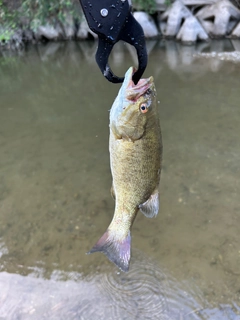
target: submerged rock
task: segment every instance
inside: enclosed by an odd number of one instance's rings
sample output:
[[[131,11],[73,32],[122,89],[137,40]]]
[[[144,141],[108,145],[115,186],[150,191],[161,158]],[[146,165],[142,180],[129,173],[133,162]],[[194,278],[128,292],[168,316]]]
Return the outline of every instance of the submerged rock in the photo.
[[[207,32],[208,33],[216,37],[220,37],[229,34],[237,23],[240,18],[240,12],[230,1],[226,0],[219,0],[215,4],[203,7],[196,15]],[[236,19],[234,20],[231,19]]]
[[[185,6],[181,0],[176,0],[160,17],[160,27],[163,34],[168,37],[173,37],[177,35],[178,33],[183,19],[185,19],[188,17],[192,16],[192,14],[189,9]]]
[[[192,43],[197,41],[198,39],[203,40],[207,40],[209,39],[208,35],[203,28],[195,16],[192,15],[187,18],[186,19],[183,24],[178,34],[177,35],[177,39],[187,43]]]
[[[148,14],[146,12],[138,11],[139,12],[134,12],[134,14],[133,14],[135,18],[139,23],[142,27],[146,38],[150,38],[158,36],[159,33],[155,23],[152,17]]]

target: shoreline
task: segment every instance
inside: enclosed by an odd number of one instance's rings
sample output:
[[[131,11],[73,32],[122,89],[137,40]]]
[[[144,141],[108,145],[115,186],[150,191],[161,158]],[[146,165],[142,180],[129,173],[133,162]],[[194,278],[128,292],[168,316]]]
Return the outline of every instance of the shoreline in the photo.
[[[191,45],[197,42],[207,42],[216,39],[240,39],[240,9],[229,0],[176,0],[167,6],[165,0],[155,0],[156,4],[155,11],[150,14],[142,10],[141,6],[133,4],[133,14],[135,18],[142,26],[146,39],[169,40],[173,39],[186,45]],[[43,19],[32,13],[32,17],[24,17],[20,10],[16,15],[7,10],[5,14],[10,17],[0,27],[0,51],[5,50],[20,50],[30,43],[32,44],[50,42],[67,41],[71,40],[78,41],[92,39],[97,39],[97,35],[90,30],[85,18],[82,13],[79,3],[77,4],[73,1],[70,7],[64,8],[62,12]],[[0,1],[0,11],[4,8]]]

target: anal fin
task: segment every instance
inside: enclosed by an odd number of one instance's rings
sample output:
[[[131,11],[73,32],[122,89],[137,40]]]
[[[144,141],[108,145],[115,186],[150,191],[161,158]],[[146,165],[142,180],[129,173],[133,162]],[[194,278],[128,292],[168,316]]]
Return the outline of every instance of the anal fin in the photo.
[[[154,192],[147,201],[142,204],[139,205],[139,208],[140,210],[146,217],[151,218],[155,217],[158,214],[160,202],[159,199],[159,193],[157,187]]]

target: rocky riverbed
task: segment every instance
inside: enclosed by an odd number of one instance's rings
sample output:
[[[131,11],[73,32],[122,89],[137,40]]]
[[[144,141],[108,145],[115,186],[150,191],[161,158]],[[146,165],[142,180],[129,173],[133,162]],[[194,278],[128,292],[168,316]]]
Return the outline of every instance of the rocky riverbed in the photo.
[[[236,0],[177,0],[173,1],[159,0],[155,0],[154,10],[150,14],[144,11],[140,1],[132,1],[133,15],[143,27],[144,33],[146,38],[172,38],[187,44],[191,44],[200,41],[207,41],[213,38],[240,38],[240,3]],[[21,22],[18,26],[11,29],[11,25],[4,24],[0,25],[0,48],[11,49],[20,49],[28,42],[34,43],[42,41],[85,40],[91,38],[96,38],[96,36],[89,28],[78,2],[75,2],[74,11],[63,12],[64,19],[61,19],[57,16],[52,16],[42,21],[35,17],[27,18],[21,18]]]

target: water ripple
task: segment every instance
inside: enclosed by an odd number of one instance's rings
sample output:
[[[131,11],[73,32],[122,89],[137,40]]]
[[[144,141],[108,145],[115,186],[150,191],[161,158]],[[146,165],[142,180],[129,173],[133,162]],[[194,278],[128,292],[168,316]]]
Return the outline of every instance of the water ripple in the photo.
[[[131,267],[128,273],[118,272],[112,264],[102,266],[98,271],[84,276],[76,272],[54,271],[50,279],[37,278],[32,275],[28,276],[0,272],[0,319],[17,320],[26,320],[30,319],[39,320],[148,320],[214,320],[218,319],[227,320],[238,319],[240,309],[237,305],[222,306],[218,308],[213,307],[203,299],[203,293],[188,282],[179,282],[139,251],[134,250]]]
[[[140,252],[134,250],[131,267],[129,273],[115,272],[109,272],[104,274],[101,278],[99,284],[99,288],[102,292],[102,294],[107,295],[109,303],[113,306],[112,311],[113,312],[112,317],[114,319],[130,319],[170,319],[168,316],[168,304],[166,296],[166,290],[168,290],[168,282],[165,274],[150,261],[144,258]]]

